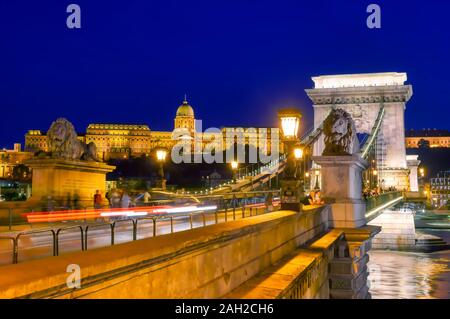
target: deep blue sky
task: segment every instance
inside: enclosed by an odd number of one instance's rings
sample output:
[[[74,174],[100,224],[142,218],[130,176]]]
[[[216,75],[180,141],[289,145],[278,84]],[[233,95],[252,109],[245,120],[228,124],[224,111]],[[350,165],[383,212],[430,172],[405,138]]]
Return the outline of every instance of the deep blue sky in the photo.
[[[73,122],[79,132],[84,132],[88,124],[93,122],[144,123],[156,130],[171,130],[176,109],[186,92],[198,118],[203,119],[204,127],[228,125],[257,126],[275,125],[277,108],[296,105],[305,112],[305,126],[311,127],[312,106],[303,89],[312,87],[311,75],[392,71],[407,72],[415,93],[406,110],[406,127],[411,128],[449,128],[450,86],[450,29],[448,21],[450,1],[444,0],[413,1],[312,0],[308,1],[264,0],[208,0],[204,1],[144,0],[127,1],[59,0],[11,1],[2,0],[0,4],[0,147],[11,147],[13,142],[22,142],[27,129],[47,130],[53,119],[63,115]],[[382,7],[382,27],[379,31],[366,28],[366,6],[376,2]],[[71,30],[66,27],[66,6],[71,3],[80,4],[82,12],[82,30]]]

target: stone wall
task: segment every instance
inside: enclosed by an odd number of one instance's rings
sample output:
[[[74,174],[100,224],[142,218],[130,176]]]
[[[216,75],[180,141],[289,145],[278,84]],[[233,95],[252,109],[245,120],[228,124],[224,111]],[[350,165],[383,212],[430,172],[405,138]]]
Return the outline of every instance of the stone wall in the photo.
[[[0,298],[171,298],[220,298],[293,251],[299,246],[325,233],[328,227],[328,207],[322,207],[317,209],[300,213],[289,211],[281,211],[240,220],[157,237],[84,252],[75,253],[3,267],[0,273]],[[81,267],[81,289],[71,289],[66,286],[66,266],[76,263]]]
[[[238,299],[271,299],[275,298],[284,299],[326,299],[330,298],[329,279],[330,262],[334,259],[336,245],[343,239],[344,231],[335,229],[331,231],[312,243],[295,250],[294,252],[284,257],[279,261],[252,278],[225,296],[225,298]]]
[[[339,228],[333,229],[319,239],[301,247],[283,258],[275,264],[267,268],[225,296],[225,298],[264,299],[280,298],[281,299],[366,299],[371,297],[367,283],[368,271],[367,264],[369,257],[367,253],[371,246],[371,238],[380,231],[379,227],[366,226],[359,228]]]

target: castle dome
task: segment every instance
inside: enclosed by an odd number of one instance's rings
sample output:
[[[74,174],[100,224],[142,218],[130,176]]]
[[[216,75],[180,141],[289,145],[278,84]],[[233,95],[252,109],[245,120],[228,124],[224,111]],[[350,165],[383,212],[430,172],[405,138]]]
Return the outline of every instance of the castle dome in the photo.
[[[183,102],[178,108],[176,114],[177,118],[179,116],[190,117],[194,117],[194,111],[192,107],[187,101],[186,96]]]

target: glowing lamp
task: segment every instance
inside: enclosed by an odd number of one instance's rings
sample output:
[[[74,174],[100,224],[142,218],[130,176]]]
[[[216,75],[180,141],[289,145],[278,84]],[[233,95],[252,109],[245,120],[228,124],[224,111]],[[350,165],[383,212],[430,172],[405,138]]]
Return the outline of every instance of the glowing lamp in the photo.
[[[294,155],[297,160],[302,159],[303,155],[303,149],[300,147],[296,147],[294,150]]]
[[[301,113],[298,110],[290,108],[292,109],[283,109],[278,112],[278,116],[280,120],[281,126],[282,134],[285,139],[295,139],[298,137],[298,133],[300,124]]]
[[[236,161],[232,161],[231,164],[231,168],[234,170],[238,168],[238,162]]]
[[[156,151],[156,157],[158,161],[163,162],[165,161],[167,155],[167,151],[163,149],[160,149]]]

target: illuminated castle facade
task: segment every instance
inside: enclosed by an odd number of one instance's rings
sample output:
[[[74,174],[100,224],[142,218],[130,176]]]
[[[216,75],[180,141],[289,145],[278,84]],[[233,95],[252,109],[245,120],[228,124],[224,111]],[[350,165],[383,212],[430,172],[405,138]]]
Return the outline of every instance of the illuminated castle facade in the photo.
[[[234,143],[251,145],[256,148],[266,142],[269,151],[271,146],[271,132],[278,133],[278,128],[241,128],[225,127],[220,129],[219,133],[222,133],[222,138],[217,139],[217,133],[197,132],[194,110],[185,97],[181,105],[178,107],[174,121],[174,131],[152,131],[148,125],[142,124],[89,124],[85,134],[79,134],[78,138],[87,143],[93,142],[96,144],[99,158],[106,160],[113,158],[126,158],[130,156],[149,156],[156,147],[163,147],[170,150],[181,141],[189,142],[193,153],[199,150],[203,151],[206,145],[214,144],[216,152],[231,147]],[[25,150],[29,152],[48,151],[46,133],[38,130],[29,130],[25,136]],[[236,132],[236,136],[230,139],[226,137],[226,130]],[[265,142],[260,137],[264,129]]]

